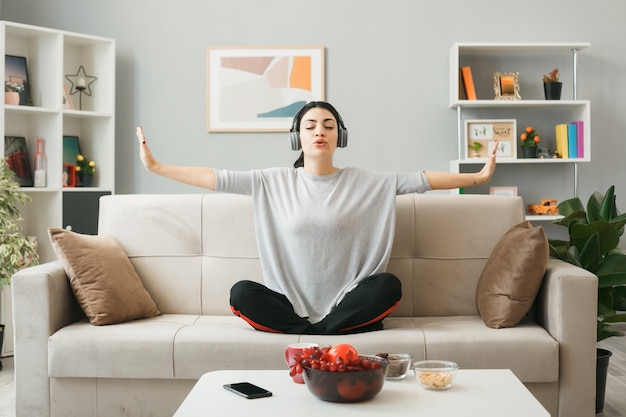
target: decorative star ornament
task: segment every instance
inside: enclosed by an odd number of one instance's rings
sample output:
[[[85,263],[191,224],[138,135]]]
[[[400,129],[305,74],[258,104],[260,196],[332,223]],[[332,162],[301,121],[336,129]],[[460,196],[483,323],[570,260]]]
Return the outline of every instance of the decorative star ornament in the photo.
[[[80,92],[90,96],[92,95],[91,89],[91,85],[98,79],[94,76],[87,75],[83,66],[81,65],[75,75],[69,74],[64,77],[70,82],[71,86],[70,91],[70,96]]]

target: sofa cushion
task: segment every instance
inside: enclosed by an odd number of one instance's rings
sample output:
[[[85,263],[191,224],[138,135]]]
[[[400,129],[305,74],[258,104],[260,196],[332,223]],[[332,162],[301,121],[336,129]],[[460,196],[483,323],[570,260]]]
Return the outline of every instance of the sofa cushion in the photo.
[[[52,245],[68,276],[73,293],[91,324],[98,325],[113,324],[135,319],[152,317],[160,314],[153,300],[144,287],[123,249],[114,238],[107,236],[99,236],[83,235],[62,229],[50,228],[48,231]]]
[[[529,310],[537,295],[546,270],[549,253],[549,248],[545,232],[541,226],[533,227],[530,222],[526,221],[513,227],[502,236],[487,261],[478,282],[476,290],[476,298],[477,306],[481,316],[488,327],[497,328],[516,326]]]

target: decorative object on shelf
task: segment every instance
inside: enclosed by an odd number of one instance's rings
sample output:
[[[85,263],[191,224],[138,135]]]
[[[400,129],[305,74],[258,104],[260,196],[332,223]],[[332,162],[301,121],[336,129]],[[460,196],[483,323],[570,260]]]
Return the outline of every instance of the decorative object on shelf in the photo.
[[[626,214],[620,214],[615,203],[614,186],[610,186],[604,196],[596,191],[590,197],[585,207],[578,197],[564,201],[558,205],[559,212],[564,217],[552,223],[568,228],[569,240],[565,241],[553,239],[549,240],[551,256],[584,268],[598,277],[597,338],[598,342],[613,336],[624,336],[624,332],[613,327],[613,323],[626,322],[626,286],[626,252],[618,247],[626,222]],[[602,412],[604,405],[606,374],[610,352],[603,349],[597,349],[596,392],[596,413]]]
[[[70,96],[79,93],[79,110],[82,110],[82,95],[92,96],[91,86],[98,78],[94,76],[87,75],[83,66],[81,64],[76,74],[68,74],[64,77],[69,81],[71,85],[70,90]]]
[[[496,154],[499,159],[517,159],[515,142],[516,126],[516,119],[498,119],[496,120],[465,120],[465,148],[467,151],[467,155],[472,155],[473,157],[486,158],[493,149],[497,139],[498,145]],[[478,148],[478,144],[483,145]]]
[[[527,207],[528,214],[533,215],[558,215],[559,213],[557,205],[557,200],[553,199],[542,199],[540,204],[528,204]]]
[[[288,132],[293,116],[306,102],[324,99],[324,47],[247,47],[207,47],[207,131],[212,132],[261,131]],[[247,106],[241,106],[241,97],[246,97]],[[255,78],[256,82],[249,81]]]
[[[493,73],[495,100],[521,100],[519,80],[519,73],[517,72],[502,73],[495,70]]]
[[[76,178],[75,165],[71,164],[63,164],[63,168],[62,185],[64,187],[75,187],[76,183],[75,180]]]
[[[531,126],[527,126],[524,131],[520,136],[521,143],[522,149],[522,154],[524,158],[537,158],[538,148],[538,143],[540,142],[540,138],[537,134],[536,130]]]
[[[479,157],[480,155],[480,150],[485,147],[484,146],[481,142],[477,141],[474,141],[471,145],[471,147],[474,152],[472,156],[475,157]]]
[[[518,190],[519,189],[515,186],[493,186],[489,188],[489,194],[491,195],[502,196],[517,196]]]
[[[73,110],[74,108],[72,99],[68,88],[66,84],[64,82],[63,89],[63,108],[66,109]]]
[[[36,151],[34,155],[34,164],[33,168],[34,172],[34,187],[46,187],[47,183],[47,156],[45,150],[45,142],[43,138],[37,137],[36,147]]]
[[[558,68],[554,68],[551,73],[543,76],[543,83],[545,99],[548,100],[560,100],[562,87],[562,82],[559,81],[559,77],[560,77]]]
[[[467,101],[468,100],[477,100],[477,96],[475,90],[471,68],[470,66],[465,66],[461,68],[462,80]]]
[[[9,169],[15,173],[15,180],[21,187],[31,187],[34,185],[33,174],[31,169],[30,158],[25,138],[16,136],[5,136],[4,147],[4,155]]]
[[[83,187],[89,187],[93,186],[93,181],[96,170],[95,166],[96,166],[95,162],[86,158],[83,155],[79,154],[76,157],[76,162],[75,171],[78,178],[79,182],[78,186]]]
[[[30,89],[28,79],[27,65],[26,58],[21,56],[5,55],[5,104],[22,105],[32,105],[30,95]]]

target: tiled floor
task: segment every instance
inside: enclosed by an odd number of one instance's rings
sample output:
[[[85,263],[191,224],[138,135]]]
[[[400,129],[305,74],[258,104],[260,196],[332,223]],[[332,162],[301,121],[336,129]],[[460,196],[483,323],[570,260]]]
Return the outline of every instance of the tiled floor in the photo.
[[[614,337],[599,343],[599,347],[611,350],[613,354],[610,360],[607,382],[606,394],[604,411],[596,416],[601,417],[626,417],[626,379],[626,337]],[[13,364],[13,357],[1,358],[4,367],[0,374],[0,417],[15,417],[15,398]],[[622,324],[622,329],[626,332],[626,324]]]

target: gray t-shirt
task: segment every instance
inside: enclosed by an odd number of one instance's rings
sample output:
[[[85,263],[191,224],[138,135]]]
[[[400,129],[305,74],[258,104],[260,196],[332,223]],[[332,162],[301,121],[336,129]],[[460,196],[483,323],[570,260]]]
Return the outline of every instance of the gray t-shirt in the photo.
[[[310,175],[301,168],[296,169],[284,167],[242,172],[216,169],[216,191],[252,195],[256,237],[265,284],[269,288],[286,296],[293,305],[295,312],[302,317],[308,317],[311,323],[316,323],[325,317],[339,301],[363,279],[371,275],[385,271],[390,256],[395,230],[395,205],[396,195],[416,192],[421,193],[431,189],[423,172],[407,173],[385,173],[353,168],[344,168],[333,174],[322,176]]]

